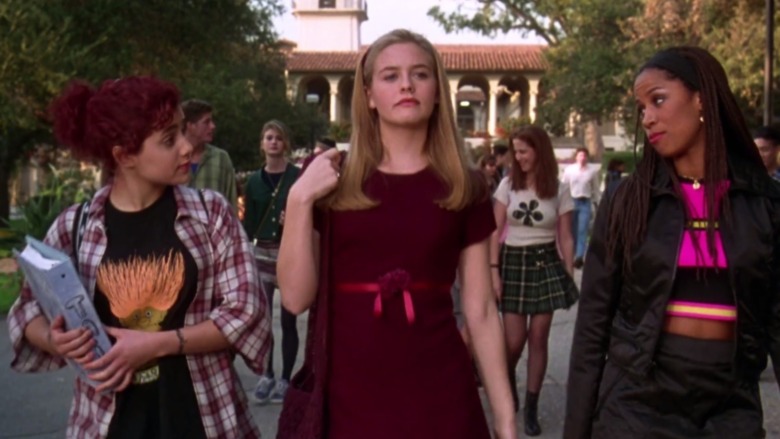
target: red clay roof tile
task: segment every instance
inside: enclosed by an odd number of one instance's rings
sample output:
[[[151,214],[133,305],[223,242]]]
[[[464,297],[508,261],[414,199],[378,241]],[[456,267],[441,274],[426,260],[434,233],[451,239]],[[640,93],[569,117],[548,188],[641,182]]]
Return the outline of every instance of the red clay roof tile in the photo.
[[[547,69],[547,63],[542,53],[547,46],[539,45],[436,45],[448,72],[490,72],[543,71]],[[354,72],[361,52],[325,52],[293,51],[287,59],[287,69],[291,72]]]

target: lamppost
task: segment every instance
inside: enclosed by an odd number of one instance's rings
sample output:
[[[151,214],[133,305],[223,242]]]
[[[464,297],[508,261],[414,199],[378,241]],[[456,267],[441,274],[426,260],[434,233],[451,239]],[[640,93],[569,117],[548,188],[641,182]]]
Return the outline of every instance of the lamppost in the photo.
[[[764,108],[763,121],[764,125],[769,125],[773,122],[772,93],[773,65],[773,61],[774,55],[773,51],[774,29],[774,0],[766,0],[766,39],[765,56],[764,79]]]
[[[315,93],[310,93],[305,95],[305,103],[316,110],[320,101],[320,96]],[[315,138],[315,128],[313,124],[309,128],[310,146],[313,151],[316,139]]]

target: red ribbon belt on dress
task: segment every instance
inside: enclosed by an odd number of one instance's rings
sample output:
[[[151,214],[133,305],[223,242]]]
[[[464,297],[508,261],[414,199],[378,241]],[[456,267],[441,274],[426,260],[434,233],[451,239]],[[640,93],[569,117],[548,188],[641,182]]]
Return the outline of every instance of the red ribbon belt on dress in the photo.
[[[383,310],[383,299],[392,297],[397,294],[402,294],[407,322],[411,325],[415,320],[415,312],[410,290],[421,291],[449,291],[452,286],[448,284],[429,282],[411,282],[411,277],[407,271],[398,269],[390,272],[380,277],[376,283],[339,283],[336,288],[339,291],[349,293],[372,293],[376,294],[373,312],[375,317],[381,317]]]

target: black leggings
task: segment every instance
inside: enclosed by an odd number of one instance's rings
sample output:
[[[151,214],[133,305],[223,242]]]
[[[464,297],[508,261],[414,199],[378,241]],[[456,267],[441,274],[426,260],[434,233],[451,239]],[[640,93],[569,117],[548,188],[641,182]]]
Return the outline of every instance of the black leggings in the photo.
[[[289,382],[295,362],[299,345],[299,339],[297,327],[297,316],[289,312],[280,305],[281,313],[282,343],[282,361],[283,367],[281,377]],[[268,301],[268,316],[273,323],[273,297],[276,286],[272,281],[261,280],[261,288],[264,291]],[[273,366],[274,338],[272,337],[268,358],[268,364],[266,372],[266,376],[273,378],[274,374]]]

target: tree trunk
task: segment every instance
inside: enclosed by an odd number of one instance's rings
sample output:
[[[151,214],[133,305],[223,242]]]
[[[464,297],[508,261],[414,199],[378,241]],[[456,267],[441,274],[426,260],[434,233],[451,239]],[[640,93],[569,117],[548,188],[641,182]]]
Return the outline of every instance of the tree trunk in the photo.
[[[9,219],[10,207],[10,173],[6,166],[0,165],[0,227],[3,227],[1,219]]]
[[[595,121],[590,121],[585,123],[584,136],[584,143],[585,147],[588,151],[592,161],[600,163],[604,150],[604,146],[603,139],[600,133],[599,124]]]

